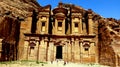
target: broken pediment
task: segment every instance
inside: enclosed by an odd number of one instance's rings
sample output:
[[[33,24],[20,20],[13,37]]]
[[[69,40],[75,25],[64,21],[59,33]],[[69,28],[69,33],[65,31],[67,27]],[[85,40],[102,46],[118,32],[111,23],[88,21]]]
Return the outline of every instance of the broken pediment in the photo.
[[[49,5],[39,8],[39,12],[49,12],[51,9],[51,5]]]
[[[83,9],[81,8],[76,7],[72,7],[71,10],[72,13],[83,13]]]

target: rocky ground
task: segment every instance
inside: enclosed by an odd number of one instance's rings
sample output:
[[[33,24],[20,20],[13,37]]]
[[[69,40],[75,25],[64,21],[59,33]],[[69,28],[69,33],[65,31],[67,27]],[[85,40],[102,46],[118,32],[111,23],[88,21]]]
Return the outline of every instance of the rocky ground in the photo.
[[[82,64],[72,63],[68,63],[64,64],[64,61],[57,61],[59,62],[55,61],[53,63],[49,62],[45,63],[41,62],[37,63],[32,61],[33,62],[29,61],[26,61],[28,62],[24,61],[20,62],[22,61],[15,61],[13,62],[8,62],[0,63],[0,67],[108,67],[110,66],[105,66],[97,64]]]

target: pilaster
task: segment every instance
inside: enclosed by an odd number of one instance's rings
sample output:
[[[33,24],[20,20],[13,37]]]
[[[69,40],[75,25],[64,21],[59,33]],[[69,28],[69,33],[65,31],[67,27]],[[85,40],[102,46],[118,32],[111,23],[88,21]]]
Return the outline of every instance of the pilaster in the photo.
[[[80,53],[79,51],[80,55],[80,63],[82,63],[82,42],[79,42],[80,46],[79,44]]]
[[[62,26],[62,34],[65,34],[65,19],[63,19]]]
[[[49,42],[48,53],[48,61],[54,61],[54,45],[53,41],[51,41]]]
[[[1,61],[2,51],[2,40],[4,39],[0,39],[0,59]]]
[[[79,44],[79,40],[77,38],[75,41],[75,49],[74,53],[75,57],[75,62],[79,62],[80,60],[80,53]]]
[[[79,22],[80,20],[79,25],[79,34],[82,34],[83,33],[82,26],[82,15],[80,13],[79,19],[80,17]]]
[[[92,63],[93,61],[93,63],[97,62],[97,56],[98,58],[96,51],[96,47],[94,42],[91,42],[90,45],[89,52],[90,62]]]
[[[89,29],[89,34],[93,34],[93,22],[92,18],[93,18],[92,14],[88,14],[88,29],[89,27],[88,31]]]
[[[29,54],[29,41],[24,41],[24,49],[22,50],[23,54],[23,59],[28,60]]]
[[[56,18],[55,20],[55,27],[54,31],[55,29],[55,34],[57,34],[57,29],[58,31],[57,25],[58,27],[58,22]]]
[[[46,34],[50,33],[48,32],[49,28],[49,16],[47,16],[46,25]]]
[[[115,54],[115,61],[116,65],[115,63],[116,67],[120,66],[119,65],[119,59],[117,54]]]
[[[39,54],[40,59],[38,60],[42,61],[46,61],[45,56],[46,58],[46,52],[45,47],[46,49],[44,40],[43,38],[40,42],[40,44],[39,48],[40,46],[39,51],[40,51]]]
[[[39,17],[37,23],[37,28],[36,33],[40,34],[41,30],[41,19]]]
[[[47,47],[48,49],[48,41],[45,40],[44,49],[44,53],[45,53],[44,57],[44,61],[47,61],[48,52]]]
[[[74,50],[75,52],[75,47],[74,38],[72,38],[71,43],[72,47],[71,48],[71,52],[72,58],[71,56],[71,61],[74,62],[75,58],[74,54],[75,56]]]
[[[67,59],[67,45],[65,45],[67,44],[63,45],[63,54],[62,52],[63,56],[63,59],[66,63]]]
[[[72,56],[71,55],[71,45],[69,40],[67,43],[67,60],[68,62],[71,61]]]
[[[57,50],[56,46],[53,46],[53,60],[56,60],[56,48]]]

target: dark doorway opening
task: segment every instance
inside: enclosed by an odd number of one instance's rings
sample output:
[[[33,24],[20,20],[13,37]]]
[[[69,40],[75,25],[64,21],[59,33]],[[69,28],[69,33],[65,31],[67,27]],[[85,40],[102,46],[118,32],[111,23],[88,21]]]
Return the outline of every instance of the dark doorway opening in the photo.
[[[56,53],[56,59],[62,59],[62,46],[57,46]]]

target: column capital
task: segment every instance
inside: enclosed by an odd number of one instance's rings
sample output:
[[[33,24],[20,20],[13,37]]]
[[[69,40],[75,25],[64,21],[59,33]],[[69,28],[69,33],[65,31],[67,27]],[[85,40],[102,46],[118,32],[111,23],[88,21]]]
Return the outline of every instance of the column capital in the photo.
[[[80,13],[79,18],[82,19],[82,15]]]
[[[48,38],[46,36],[44,40],[46,43],[48,40]]]
[[[79,41],[79,38],[75,38],[76,41]]]
[[[71,38],[71,41],[74,41],[74,38]]]
[[[1,43],[3,39],[0,39],[0,43]]]
[[[93,18],[93,15],[92,14],[88,14],[88,18],[91,19]]]

